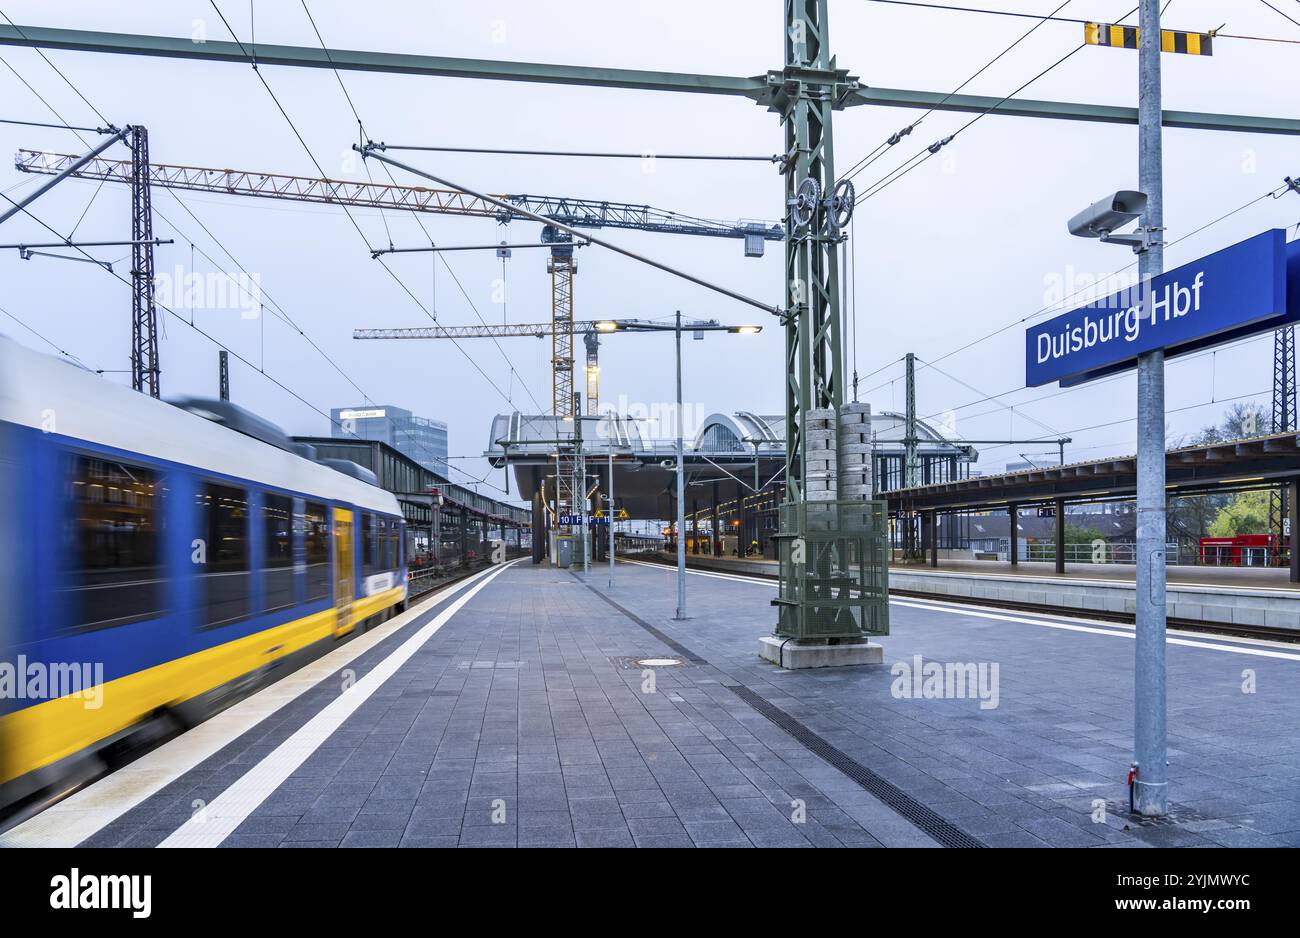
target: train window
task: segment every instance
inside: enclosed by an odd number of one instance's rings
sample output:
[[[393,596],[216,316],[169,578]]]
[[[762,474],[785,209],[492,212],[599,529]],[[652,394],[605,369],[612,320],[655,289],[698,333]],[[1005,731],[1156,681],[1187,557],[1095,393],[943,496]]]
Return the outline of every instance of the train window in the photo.
[[[263,581],[265,589],[265,611],[273,611],[290,607],[294,602],[293,537],[292,524],[292,500],[287,497],[269,494],[264,494],[262,511],[263,525]]]
[[[62,589],[68,599],[70,624],[80,628],[109,627],[156,617],[162,613],[165,593],[160,549],[161,485],[157,473],[134,465],[70,453],[67,469],[71,489],[62,555],[66,560]]]
[[[367,513],[362,516],[362,538],[361,547],[362,567],[361,574],[363,578],[370,576],[375,572],[376,533],[376,519],[374,513]]]
[[[202,627],[215,627],[233,623],[247,617],[250,611],[249,586],[248,511],[247,494],[244,490],[215,483],[202,483],[196,496],[201,517],[200,528],[205,540],[206,563],[199,578],[200,600],[200,623]]]
[[[310,602],[328,598],[330,591],[330,535],[326,507],[321,503],[307,502],[304,507],[304,514],[299,517],[299,528],[303,532],[305,565],[305,601]]]
[[[378,541],[379,555],[378,566],[381,571],[385,571],[393,569],[391,561],[391,545],[390,522],[387,517],[381,516],[378,519]]]

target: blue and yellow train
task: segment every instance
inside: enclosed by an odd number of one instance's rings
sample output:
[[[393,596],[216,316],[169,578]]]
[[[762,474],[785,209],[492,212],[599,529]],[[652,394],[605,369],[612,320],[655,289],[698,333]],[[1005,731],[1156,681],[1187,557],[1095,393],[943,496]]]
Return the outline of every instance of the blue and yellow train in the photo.
[[[325,464],[270,425],[219,402],[188,401],[179,406],[150,398],[0,336],[0,813],[79,777],[161,725],[187,725],[221,708],[266,679],[271,670],[320,652],[335,641],[405,607],[404,527],[398,501],[355,464]]]

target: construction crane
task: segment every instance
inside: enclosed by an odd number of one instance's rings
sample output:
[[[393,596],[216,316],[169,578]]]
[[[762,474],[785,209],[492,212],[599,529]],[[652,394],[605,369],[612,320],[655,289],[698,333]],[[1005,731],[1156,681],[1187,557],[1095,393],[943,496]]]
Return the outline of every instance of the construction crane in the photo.
[[[442,326],[395,328],[367,328],[354,330],[352,338],[364,340],[421,339],[499,338],[530,336],[540,339],[549,335],[554,337],[561,328],[567,328],[574,335],[582,335],[586,353],[585,368],[585,389],[588,415],[598,415],[599,383],[599,335],[609,330],[601,326],[608,321],[589,321],[570,321],[562,325],[558,322],[546,323],[526,323],[474,326]],[[619,322],[636,323],[644,320],[620,318]]]
[[[19,149],[14,162],[19,171],[54,175],[64,173],[81,178],[135,185],[138,191],[146,186],[326,204],[489,218],[505,225],[515,216],[481,199],[453,190],[147,162],[147,179],[141,179],[130,161],[96,158],[68,172],[82,157],[46,151]],[[721,221],[691,216],[637,204],[565,197],[520,194],[493,196],[512,205],[574,227],[624,229],[743,240],[746,257],[761,257],[765,241],[784,241],[782,225],[758,220]],[[550,245],[547,269],[551,276],[553,409],[556,416],[572,417],[574,404],[573,305],[573,282],[577,269],[571,235],[546,225],[540,240]],[[587,413],[596,414],[598,396],[596,372],[587,372]],[[588,364],[596,367],[595,345],[588,344]]]

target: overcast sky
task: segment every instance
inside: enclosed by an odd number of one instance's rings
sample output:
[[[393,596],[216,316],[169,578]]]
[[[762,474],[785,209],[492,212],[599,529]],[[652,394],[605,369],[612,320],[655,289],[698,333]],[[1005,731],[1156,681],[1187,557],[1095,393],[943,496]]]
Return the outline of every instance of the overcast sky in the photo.
[[[1068,237],[1065,219],[1107,191],[1137,187],[1136,128],[988,116],[934,158],[860,206],[855,221],[857,363],[864,399],[881,409],[902,409],[901,356],[910,351],[938,365],[918,375],[920,415],[954,411],[962,438],[1074,436],[1068,455],[1081,459],[1134,451],[1132,376],[1061,394],[1055,386],[1024,390],[1022,324],[945,359],[946,354],[1040,310],[1070,271],[1107,274],[1131,262],[1125,249]],[[438,342],[355,343],[353,327],[429,325],[425,310],[382,268],[340,208],[181,192],[185,205],[238,260],[232,263],[169,191],[154,190],[155,233],[178,243],[157,249],[163,272],[218,269],[258,274],[264,295],[332,357],[371,401],[399,405],[449,424],[455,466],[479,478],[493,414],[550,409],[550,340]],[[782,65],[781,0],[494,2],[306,1],[326,41],[332,47],[752,76]],[[783,146],[777,117],[741,98],[347,73],[340,75],[371,136],[394,143],[545,149],[771,154]],[[148,127],[153,161],[317,176],[313,162],[248,66],[51,51],[47,56],[110,122]],[[761,337],[710,336],[686,347],[686,398],[704,411],[782,412],[783,337],[772,317],[594,246],[579,252],[575,317],[690,315],[766,325]],[[767,163],[643,162],[423,153],[406,156],[440,175],[489,192],[528,192],[635,202],[717,219],[781,218],[783,180]],[[831,0],[831,38],[839,63],[871,86],[949,92],[1032,25],[1026,20]],[[94,266],[7,253],[0,254],[0,306],[114,381],[129,382],[130,320],[129,289]],[[1300,141],[1288,137],[1166,130],[1167,237],[1177,239],[1300,174]],[[551,316],[544,251],[517,251],[504,272],[506,305],[494,301],[502,264],[488,253],[448,255],[452,273],[418,253],[387,261],[412,294],[444,324],[491,322],[544,322]],[[1165,108],[1295,117],[1300,46],[1220,38],[1212,58],[1165,55]],[[199,310],[195,323],[320,409],[360,403],[362,394],[275,314],[244,319],[237,310]],[[1174,436],[1216,421],[1235,398],[1269,403],[1271,336],[1169,366],[1167,423]],[[0,10],[20,24],[229,40],[211,4],[197,0],[141,0],[128,4],[0,0]],[[262,66],[262,73],[327,175],[364,180],[348,149],[358,129],[339,82],[330,71]],[[606,237],[773,304],[782,299],[783,250],[771,243],[763,260],[745,259],[739,242],[613,230]],[[601,399],[645,406],[672,399],[672,336],[619,335],[602,346]],[[1023,91],[1023,97],[1134,105],[1137,53],[1090,46]],[[129,238],[129,192],[74,179],[42,198],[32,210],[59,231],[90,240]],[[1300,28],[1254,0],[1172,0],[1164,26],[1300,39]],[[1047,23],[964,90],[1005,95],[1080,44],[1082,26]],[[216,394],[216,347],[186,324],[164,316],[163,395]],[[1296,227],[1300,196],[1258,203],[1168,250],[1171,267],[1273,227]],[[325,434],[329,422],[246,365],[234,364],[232,398],[296,433]],[[919,111],[855,108],[835,115],[836,166],[843,172]],[[72,124],[99,124],[96,113],[32,50],[5,47],[0,56]],[[537,224],[420,215],[435,241],[448,245],[537,240]],[[255,3],[257,42],[317,45],[300,0]],[[860,193],[924,146],[963,125],[970,115],[936,113],[856,179]],[[352,213],[371,245],[425,243],[412,215]],[[0,65],[0,118],[49,121],[52,114],[9,70]],[[0,125],[0,146],[78,152],[82,144],[67,131]],[[1060,15],[1114,21],[1136,0],[1072,0]],[[1030,445],[984,449],[983,471],[1055,447]],[[248,0],[217,0],[241,40],[251,39]],[[28,218],[5,223],[3,241],[45,240],[49,234]],[[1060,0],[979,0],[987,8],[1049,13]],[[16,199],[39,181],[11,168],[0,171],[0,188]],[[2,315],[0,330],[33,347],[49,347]],[[105,248],[97,256],[118,261],[127,251]],[[1275,3],[1300,20],[1300,2]]]

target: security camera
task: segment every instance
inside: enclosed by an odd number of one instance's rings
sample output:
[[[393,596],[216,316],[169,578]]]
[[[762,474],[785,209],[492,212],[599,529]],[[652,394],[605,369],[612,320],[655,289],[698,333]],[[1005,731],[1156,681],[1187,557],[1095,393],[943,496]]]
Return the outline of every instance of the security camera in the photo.
[[[660,464],[661,468],[671,470],[675,470],[676,466],[675,460],[664,459],[666,460],[661,460]]]
[[[1143,192],[1125,190],[1117,192],[1095,203],[1072,218],[1067,225],[1073,236],[1111,240],[1108,236],[1114,231],[1127,225],[1142,215],[1146,208],[1148,197]]]

